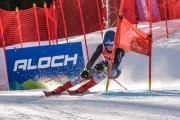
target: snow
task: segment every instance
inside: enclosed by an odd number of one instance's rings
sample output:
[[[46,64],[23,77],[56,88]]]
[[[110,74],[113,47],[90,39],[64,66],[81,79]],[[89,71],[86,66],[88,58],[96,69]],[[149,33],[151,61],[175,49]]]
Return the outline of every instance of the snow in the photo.
[[[0,102],[0,108],[1,106],[0,115],[0,119],[16,120],[20,119],[41,120],[101,120],[110,120],[108,119],[117,120],[140,120],[138,119],[147,120],[176,120],[180,119],[180,103],[179,101],[180,97],[179,92],[180,94],[180,87],[174,88],[147,91],[132,91],[126,92],[120,91],[116,91],[105,93],[92,93],[81,95],[70,96],[66,94],[59,96],[54,96],[46,98],[38,96],[43,94],[39,91],[21,91],[1,93]]]
[[[32,120],[111,120],[176,120],[180,120],[180,76],[179,72],[180,66],[179,62],[180,56],[179,54],[180,50],[180,42],[179,38],[180,34],[180,31],[167,38],[157,39],[153,44],[153,50],[152,79],[152,89],[150,92],[148,89],[148,57],[136,53],[130,52],[126,52],[126,56],[123,60],[123,67],[121,76],[117,80],[124,86],[128,88],[127,92],[123,88],[113,81],[110,82],[109,92],[105,92],[105,88],[106,80],[103,81],[98,85],[91,89],[90,88],[90,93],[69,96],[66,92],[61,95],[54,96],[45,98],[46,97],[42,97],[43,93],[41,90],[9,91],[0,91],[0,120],[26,120],[24,119]]]

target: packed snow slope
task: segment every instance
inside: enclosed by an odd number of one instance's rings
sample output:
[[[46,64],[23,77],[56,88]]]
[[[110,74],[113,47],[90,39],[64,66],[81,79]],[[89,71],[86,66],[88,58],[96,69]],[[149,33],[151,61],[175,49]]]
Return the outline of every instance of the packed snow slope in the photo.
[[[63,95],[57,96],[47,97],[49,98],[39,97],[43,93],[39,91],[21,91],[12,92],[0,93],[0,119],[5,120],[20,120],[18,119],[25,120],[25,119],[32,120],[110,120],[108,119],[115,120],[180,120],[180,100],[179,102],[180,96],[180,88],[175,88],[171,88],[161,89],[149,91],[132,91],[126,92],[120,91],[116,91],[105,93],[95,93],[97,92],[86,94],[80,95],[70,96],[65,93]]]
[[[43,93],[41,90],[23,91],[0,91],[0,119],[3,120],[27,120],[25,119],[32,120],[180,120],[180,76],[179,72],[180,68],[180,54],[180,31],[178,33],[171,35],[169,39],[164,38],[157,40],[153,43],[153,53],[152,76],[152,89],[150,92],[148,89],[148,57],[131,52],[126,52],[126,55],[123,60],[122,67],[122,74],[117,80],[130,91],[125,91],[122,87],[113,81],[110,81],[110,85],[109,92],[104,92],[105,88],[106,80],[102,81],[101,83],[90,90],[90,93],[69,96],[66,92],[61,95],[54,96],[45,98],[46,97],[42,97]]]

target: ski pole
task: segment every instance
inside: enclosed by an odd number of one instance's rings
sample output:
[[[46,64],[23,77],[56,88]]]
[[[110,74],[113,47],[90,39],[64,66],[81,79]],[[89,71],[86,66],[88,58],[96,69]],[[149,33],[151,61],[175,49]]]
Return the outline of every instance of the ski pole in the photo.
[[[113,80],[122,87],[127,91],[129,90],[126,88],[119,82],[113,78],[111,79]]]
[[[112,65],[114,61],[115,51],[115,46],[113,44],[113,49],[111,55],[112,53],[112,59],[111,57],[110,64],[108,70],[108,77],[106,85],[106,92],[108,92],[109,85],[110,81],[111,69],[112,71]]]

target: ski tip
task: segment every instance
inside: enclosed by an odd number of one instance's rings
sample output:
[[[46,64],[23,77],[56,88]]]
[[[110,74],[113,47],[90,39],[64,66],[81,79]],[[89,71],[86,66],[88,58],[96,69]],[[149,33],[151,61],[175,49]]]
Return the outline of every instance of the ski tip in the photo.
[[[74,95],[79,93],[78,90],[68,90],[66,91],[70,94],[68,95]]]
[[[45,97],[48,97],[52,95],[52,92],[43,91]]]
[[[47,97],[47,92],[45,91],[43,91],[44,95],[44,97]]]
[[[56,91],[43,91],[45,96],[48,97],[54,95],[59,95],[54,92]]]
[[[70,94],[70,90],[67,90],[68,94]]]

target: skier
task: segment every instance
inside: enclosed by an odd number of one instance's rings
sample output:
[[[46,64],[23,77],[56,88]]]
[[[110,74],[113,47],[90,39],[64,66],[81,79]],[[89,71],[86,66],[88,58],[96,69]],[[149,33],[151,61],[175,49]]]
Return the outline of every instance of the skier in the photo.
[[[60,86],[53,91],[44,91],[45,95],[48,96],[59,94],[67,90],[68,91],[70,95],[76,94],[78,93],[82,93],[86,91],[90,88],[94,86],[107,77],[110,61],[112,57],[112,51],[114,43],[115,32],[111,30],[109,30],[105,33],[103,43],[97,46],[96,50],[89,61],[84,69],[80,74],[79,76],[67,82],[62,86]],[[115,55],[114,60],[112,65],[112,69],[111,73],[110,78],[118,78],[121,73],[120,65],[122,58],[123,56],[124,58],[125,53],[124,49],[119,48],[115,48]],[[79,87],[78,89],[74,90],[68,90],[70,88],[82,82],[82,81],[86,81],[89,80],[85,84]],[[98,58],[101,55],[101,53],[104,59],[93,67],[94,64]]]

